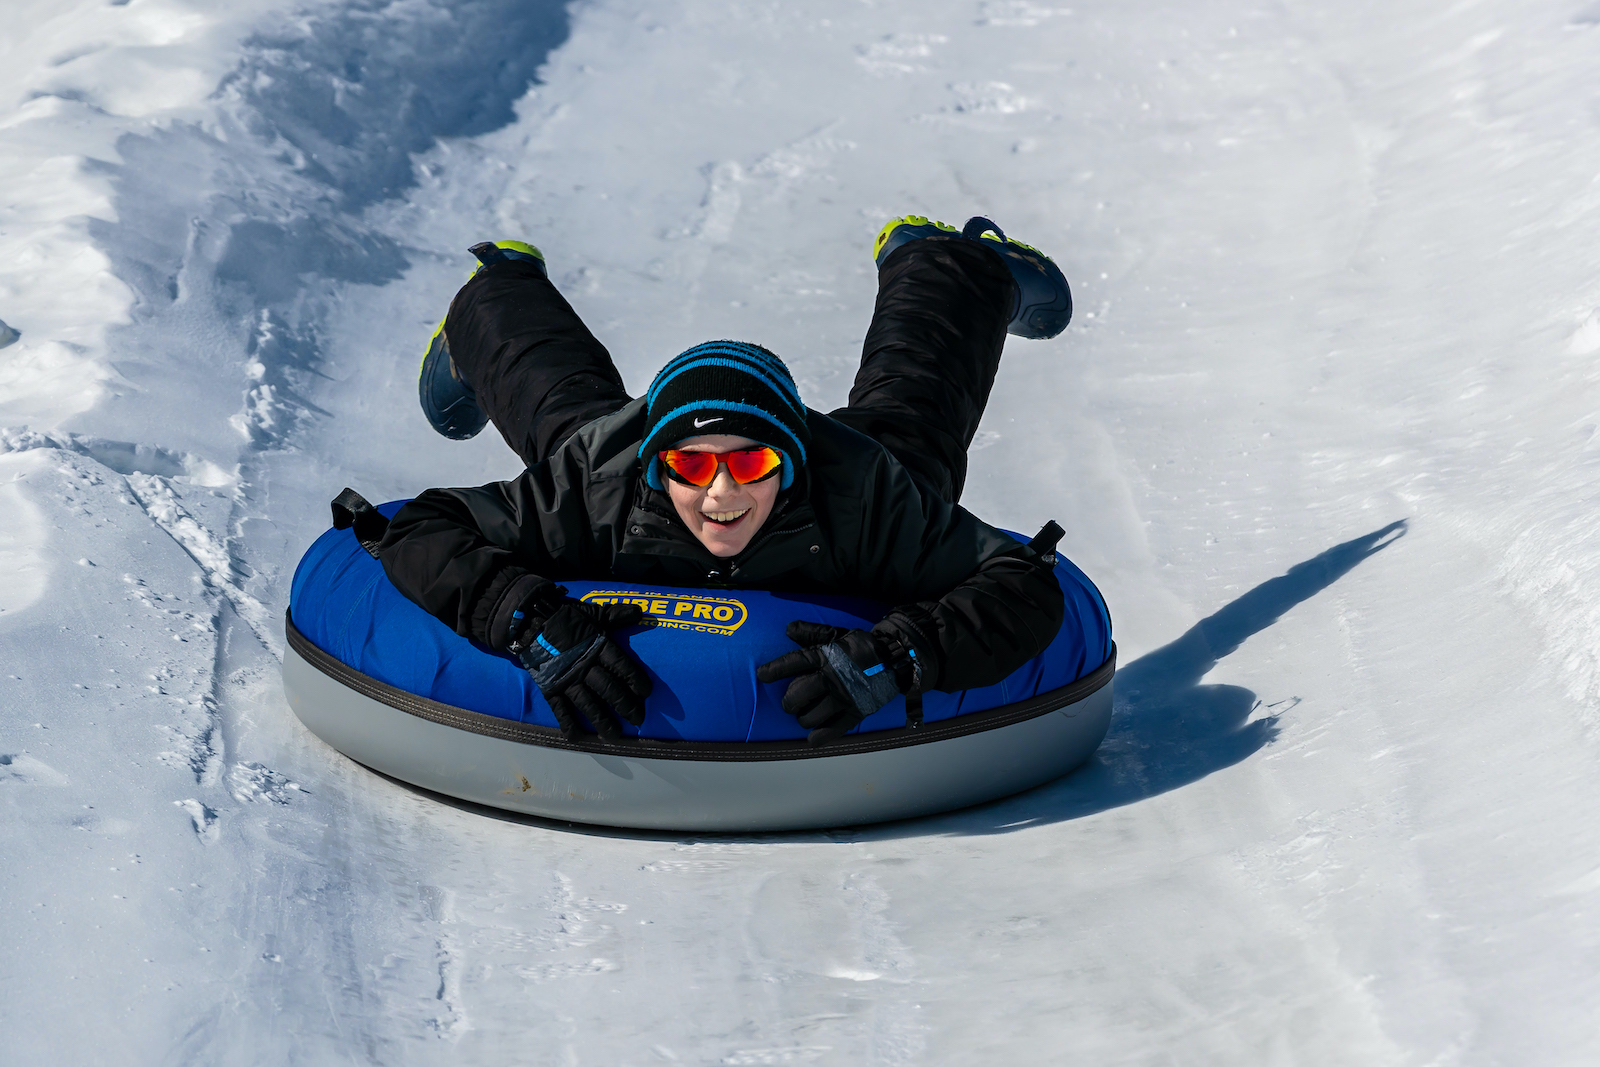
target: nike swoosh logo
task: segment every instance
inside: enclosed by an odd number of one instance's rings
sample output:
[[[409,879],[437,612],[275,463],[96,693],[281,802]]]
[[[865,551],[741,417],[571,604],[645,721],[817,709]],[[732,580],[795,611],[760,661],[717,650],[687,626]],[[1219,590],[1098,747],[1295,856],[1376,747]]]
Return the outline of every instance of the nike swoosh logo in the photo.
[[[703,421],[697,418],[692,421],[696,429],[718,421],[723,421],[724,416],[708,419]]]

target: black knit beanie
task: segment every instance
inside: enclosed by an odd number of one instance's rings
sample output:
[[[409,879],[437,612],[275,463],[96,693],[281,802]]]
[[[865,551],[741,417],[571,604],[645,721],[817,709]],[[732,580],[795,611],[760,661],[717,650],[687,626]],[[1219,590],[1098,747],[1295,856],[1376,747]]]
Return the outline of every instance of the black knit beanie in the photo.
[[[639,454],[644,463],[646,483],[658,490],[664,489],[658,453],[689,437],[718,433],[738,435],[777,449],[783,457],[781,489],[791,486],[797,469],[806,462],[809,437],[805,409],[789,370],[777,356],[758,345],[733,341],[716,341],[695,346],[671,360],[656,376],[647,394],[647,428]]]

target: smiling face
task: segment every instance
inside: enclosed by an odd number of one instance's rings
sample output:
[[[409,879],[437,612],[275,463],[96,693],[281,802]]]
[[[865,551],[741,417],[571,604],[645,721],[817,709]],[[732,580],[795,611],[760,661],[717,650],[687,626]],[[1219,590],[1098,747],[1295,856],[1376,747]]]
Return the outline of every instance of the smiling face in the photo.
[[[731,558],[743,551],[771,514],[779,491],[781,477],[777,472],[762,480],[742,486],[733,479],[725,464],[720,464],[712,484],[702,489],[667,477],[663,479],[680,519],[714,557]],[[679,450],[725,452],[761,447],[759,443],[743,437],[725,434],[708,434],[691,438],[672,446]]]

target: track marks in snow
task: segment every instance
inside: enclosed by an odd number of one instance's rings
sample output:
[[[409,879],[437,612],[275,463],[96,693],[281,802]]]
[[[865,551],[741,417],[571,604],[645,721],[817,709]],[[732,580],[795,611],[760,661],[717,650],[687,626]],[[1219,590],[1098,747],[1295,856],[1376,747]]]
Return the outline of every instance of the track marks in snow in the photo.
[[[551,954],[561,957],[534,965],[523,976],[535,981],[546,981],[564,975],[599,973],[617,969],[610,959],[595,957],[584,951],[615,936],[615,917],[629,910],[626,904],[578,896],[573,878],[555,871],[555,885],[548,895],[544,910],[555,929],[535,937],[535,941]]]
[[[200,569],[207,586],[227,599],[268,650],[281,660],[282,647],[267,609],[242,587],[249,567],[235,556],[228,543],[202,524],[181,501],[180,488],[208,490],[234,485],[234,478],[215,463],[190,453],[174,452],[150,445],[69,433],[52,433],[0,428],[0,453],[57,452],[63,471],[69,471],[84,490],[104,484],[104,476],[67,458],[80,457],[119,477],[126,490],[125,499],[137,503],[152,522],[175,541]],[[33,571],[19,559],[17,572],[26,579]],[[25,520],[28,514],[26,502],[19,502],[16,513]],[[5,552],[6,540],[0,536],[0,553]],[[92,514],[80,504],[79,511],[87,517]],[[14,530],[24,529],[20,522],[9,527]],[[6,599],[0,599],[0,611],[7,607]],[[25,580],[17,588],[29,589]]]
[[[208,695],[188,704],[180,726],[158,725],[157,730],[165,736],[171,747],[156,754],[157,761],[186,768],[193,774],[196,785],[211,786],[217,784],[224,756],[220,727],[214,701]]]
[[[429,1025],[440,1038],[457,1040],[473,1027],[462,1007],[463,1001],[461,987],[464,967],[461,954],[453,937],[445,935],[438,938],[436,960],[439,980],[435,998],[439,1006],[439,1013],[429,1020]]]
[[[232,483],[234,477],[213,462],[192,453],[171,451],[152,445],[67,432],[43,432],[19,428],[0,428],[0,454],[25,452],[41,449],[71,452],[88,458],[116,473],[125,476],[137,473],[172,478],[184,478],[196,485],[221,488]]]
[[[46,468],[62,481],[51,503],[64,512],[55,521],[74,524],[93,540],[101,528],[118,531],[119,554],[137,544],[126,536],[132,529],[120,513],[135,505],[156,528],[167,535],[197,570],[198,594],[156,589],[146,578],[126,571],[121,578],[126,597],[153,614],[175,647],[173,655],[159,654],[141,664],[148,692],[171,699],[177,721],[153,724],[169,746],[155,755],[158,761],[188,768],[197,784],[210,786],[218,783],[223,765],[222,728],[214,667],[220,636],[219,600],[226,600],[271,653],[282,655],[266,609],[242,589],[242,569],[225,545],[183,502],[180,491],[195,493],[208,504],[231,506],[230,497],[220,501],[204,482],[228,482],[221,469],[200,459],[133,444],[90,437],[11,431],[0,437],[0,445],[10,451],[51,457]],[[110,556],[97,549],[79,559],[82,566],[97,567],[95,556],[108,563]],[[152,561],[146,548],[123,562],[144,568]],[[111,630],[110,619],[92,623],[98,629]],[[139,467],[150,467],[170,474],[144,473]],[[149,644],[156,635],[150,634],[141,643]]]
[[[91,731],[113,767],[162,765],[181,770],[197,787],[215,787],[225,769],[221,720],[211,680],[217,645],[217,596],[209,590],[191,555],[144,522],[148,516],[129,481],[144,476],[116,474],[92,454],[160,460],[159,454],[133,447],[112,447],[98,440],[9,431],[0,441],[9,451],[0,460],[16,477],[4,490],[36,511],[41,535],[55,560],[78,558],[69,582],[56,583],[33,611],[15,614],[9,638],[28,648],[52,648],[49,670],[33,670],[22,660],[14,668],[12,699],[39,701],[50,725],[73,723]]]
[[[244,591],[243,584],[249,567],[236,556],[225,539],[219,538],[198,521],[184,506],[169,480],[153,475],[134,474],[127,477],[129,487],[151,520],[171,537],[199,565],[208,587],[227,599],[237,614],[275,658],[281,660],[284,649],[275,629],[273,616],[260,601]]]
[[[463,1006],[462,985],[465,967],[464,954],[451,928],[456,922],[455,908],[456,896],[453,891],[432,885],[419,886],[419,900],[425,919],[444,928],[435,938],[434,943],[437,984],[433,997],[438,1011],[427,1020],[427,1025],[438,1037],[455,1041],[473,1028]]]

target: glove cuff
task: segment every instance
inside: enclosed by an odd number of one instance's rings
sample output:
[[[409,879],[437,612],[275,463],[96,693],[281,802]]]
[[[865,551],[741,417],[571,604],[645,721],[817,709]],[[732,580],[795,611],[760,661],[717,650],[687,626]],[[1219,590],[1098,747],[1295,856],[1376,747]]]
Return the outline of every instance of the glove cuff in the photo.
[[[909,692],[915,683],[920,691],[934,689],[940,673],[939,645],[931,638],[936,631],[932,620],[914,604],[896,608],[872,628],[872,635],[885,660],[895,671],[897,683],[902,692]]]
[[[527,646],[517,644],[517,656],[548,700],[553,694],[563,693],[574,680],[581,677],[599,656],[606,642],[606,635],[596,635],[585,643],[563,652],[556,649],[537,633]]]
[[[497,651],[506,652],[527,626],[537,621],[536,632],[566,593],[566,588],[525,570],[502,585],[488,614],[485,643]]]
[[[828,643],[819,650],[827,661],[839,683],[843,687],[862,718],[874,713],[900,693],[892,670],[882,661],[864,668],[856,663],[839,643]]]

